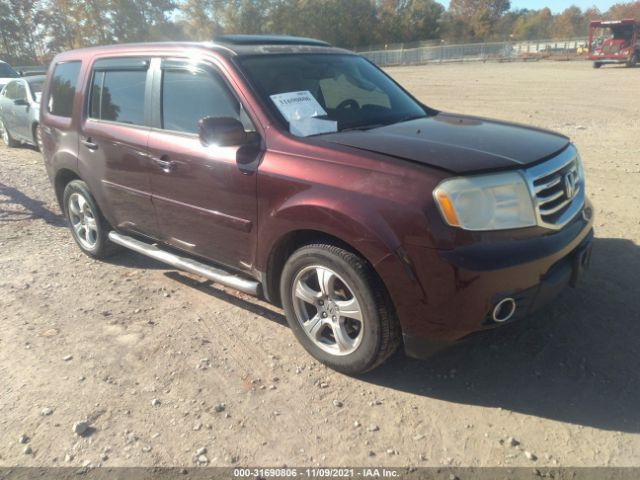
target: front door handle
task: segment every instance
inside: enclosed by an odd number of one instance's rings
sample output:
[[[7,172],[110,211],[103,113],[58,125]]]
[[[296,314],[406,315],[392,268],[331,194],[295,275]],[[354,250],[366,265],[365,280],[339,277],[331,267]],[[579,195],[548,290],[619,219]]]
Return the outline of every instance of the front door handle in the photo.
[[[169,173],[174,170],[176,163],[176,162],[169,160],[167,156],[165,155],[164,155],[160,157],[152,157],[152,159],[155,163],[159,165],[164,172]]]
[[[96,143],[92,142],[91,138],[88,138],[81,141],[81,142],[84,146],[90,150],[96,150],[98,149],[98,145]]]

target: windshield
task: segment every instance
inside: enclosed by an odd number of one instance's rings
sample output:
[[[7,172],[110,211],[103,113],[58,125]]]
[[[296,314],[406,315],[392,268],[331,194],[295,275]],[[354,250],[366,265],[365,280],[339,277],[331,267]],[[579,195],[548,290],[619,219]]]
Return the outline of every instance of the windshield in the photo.
[[[28,80],[28,84],[30,88],[33,98],[38,102],[39,102],[41,97],[44,81],[43,79],[35,79],[31,80]]]
[[[622,40],[625,44],[632,40],[634,31],[633,25],[615,25],[613,26],[606,26],[598,27],[593,29],[593,40],[594,48],[601,48],[606,43],[610,43],[611,41]]]
[[[0,63],[0,77],[5,78],[18,78],[19,76],[17,72],[11,67],[8,64],[4,63]]]
[[[327,54],[283,54],[240,58],[241,65],[263,100],[293,135],[304,136],[354,129],[367,129],[425,116],[425,110],[381,71],[363,58],[355,55]]]

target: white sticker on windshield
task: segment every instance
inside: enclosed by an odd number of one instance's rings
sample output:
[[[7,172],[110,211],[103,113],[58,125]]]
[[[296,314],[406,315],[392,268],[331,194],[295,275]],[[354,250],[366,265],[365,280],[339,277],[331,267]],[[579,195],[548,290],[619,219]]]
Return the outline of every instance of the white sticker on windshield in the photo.
[[[312,117],[290,121],[290,132],[295,135],[304,137],[312,135],[337,132],[337,121],[325,120]]]
[[[287,121],[299,120],[304,118],[308,118],[326,115],[327,113],[309,91],[298,91],[296,92],[290,92],[272,95],[270,97]]]

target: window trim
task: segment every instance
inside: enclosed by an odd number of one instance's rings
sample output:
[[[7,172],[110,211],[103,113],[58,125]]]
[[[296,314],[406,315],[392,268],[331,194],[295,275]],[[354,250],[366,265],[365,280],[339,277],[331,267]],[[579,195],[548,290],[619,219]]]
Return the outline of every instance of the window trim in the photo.
[[[186,57],[182,57],[171,55],[157,57],[152,59],[150,70],[153,70],[154,76],[152,98],[152,121],[150,126],[153,131],[164,132],[170,134],[184,136],[191,138],[197,138],[199,134],[195,133],[162,128],[162,92],[163,70],[183,70],[192,71],[194,68],[206,72],[209,70],[216,74],[222,81],[227,90],[238,103],[249,119],[253,127],[253,133],[261,137],[260,131],[255,117],[247,107],[245,102],[241,98],[235,88],[231,83],[222,69],[214,62],[206,58],[200,58],[195,61]]]
[[[47,82],[45,102],[43,102],[45,114],[58,119],[64,119],[68,121],[72,121],[74,116],[75,101],[78,91],[78,86],[81,84],[83,68],[83,61],[79,59],[73,59],[71,60],[63,60],[55,63],[51,72],[50,78]],[[70,64],[76,62],[79,66],[78,72],[74,88],[74,93],[72,97],[71,111],[69,116],[55,114],[49,110],[49,105],[52,93],[52,89],[54,82],[56,69],[62,65]]]

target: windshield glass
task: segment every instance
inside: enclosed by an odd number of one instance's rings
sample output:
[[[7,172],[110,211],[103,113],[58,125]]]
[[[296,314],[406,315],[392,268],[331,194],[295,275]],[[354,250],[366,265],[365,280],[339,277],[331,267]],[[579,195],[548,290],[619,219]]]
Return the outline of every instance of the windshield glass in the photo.
[[[7,78],[18,78],[19,76],[17,72],[11,67],[8,64],[4,63],[0,63],[0,77]]]
[[[240,64],[266,104],[292,133],[299,136],[305,136],[354,129],[367,129],[425,116],[425,110],[382,72],[363,58],[355,55],[325,54],[283,54],[240,58]]]
[[[43,79],[31,79],[33,80],[28,80],[28,84],[30,88],[32,95],[33,96],[35,100],[39,102],[41,97],[44,81]]]

